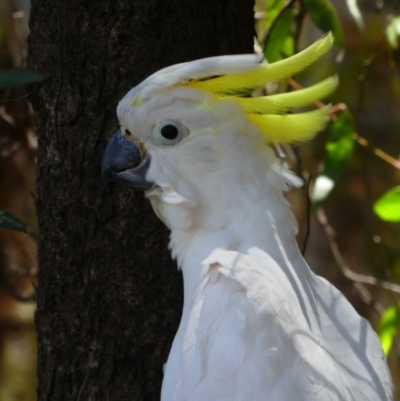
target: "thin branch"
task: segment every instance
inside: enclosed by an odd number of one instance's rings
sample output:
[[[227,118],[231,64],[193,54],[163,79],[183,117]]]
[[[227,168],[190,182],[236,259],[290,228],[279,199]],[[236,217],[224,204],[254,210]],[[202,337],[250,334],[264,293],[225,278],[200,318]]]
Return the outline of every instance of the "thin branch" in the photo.
[[[355,287],[359,294],[361,298],[365,303],[367,305],[372,307],[374,311],[379,315],[377,316],[382,316],[385,311],[384,307],[379,303],[375,301],[370,291],[361,283],[356,282],[352,282],[353,286]]]
[[[370,291],[365,287],[363,282],[359,279],[368,278],[368,284],[375,284],[373,280],[379,281],[373,277],[371,281],[369,276],[359,275],[353,272],[346,263],[341,253],[337,239],[337,235],[333,228],[329,223],[323,209],[320,207],[317,212],[317,219],[326,232],[331,249],[331,250],[338,265],[345,277],[349,279],[358,292],[361,298],[365,303],[373,308],[380,317],[384,313],[384,309],[382,305],[375,301]],[[385,286],[389,285],[392,288],[400,290],[400,286],[386,282],[385,281]],[[303,247],[302,253],[304,256],[306,240],[308,240],[308,236],[306,233],[306,238]],[[305,182],[305,175],[303,169],[299,174]],[[308,219],[308,223],[309,225],[310,214],[310,210],[307,211]],[[307,187],[308,187],[312,179],[307,179]],[[298,160],[300,157],[298,153],[294,152]],[[310,201],[307,189],[307,202]],[[306,203],[309,208],[311,203]],[[359,280],[353,280],[353,278],[357,278]],[[350,272],[353,274],[345,274]]]
[[[400,294],[400,285],[393,283],[385,281],[382,281],[372,276],[359,274],[352,271],[352,270],[348,269],[345,273],[345,276],[353,281],[358,282],[363,284],[367,284],[381,287],[381,288],[385,289],[394,293]]]
[[[368,148],[370,150],[378,157],[390,164],[395,168],[400,170],[400,161],[396,159],[380,149],[375,147],[371,146],[367,140],[356,133],[353,133],[353,137],[357,142],[359,144],[364,147]]]
[[[353,137],[356,142],[360,145],[370,150],[374,154],[378,157],[390,164],[395,168],[400,170],[400,161],[378,148],[373,147],[368,141],[357,133],[353,133]],[[347,110],[347,105],[343,103],[339,103],[332,106],[330,113],[332,121],[336,121],[337,117],[335,113],[342,111]],[[288,84],[297,90],[304,88],[291,78],[287,79]],[[314,103],[317,107],[321,108],[325,106],[324,102],[316,101]]]
[[[381,315],[385,311],[381,304],[374,301],[371,293],[366,288],[364,284],[372,285],[380,287],[394,293],[400,294],[400,285],[380,280],[372,276],[360,274],[356,273],[349,268],[341,253],[337,239],[337,234],[329,223],[323,208],[319,208],[316,215],[318,221],[324,229],[327,235],[330,246],[335,259],[338,265],[345,277],[353,282],[353,284],[364,300],[366,300],[373,306],[377,313]]]
[[[393,283],[385,281],[380,280],[373,276],[355,273],[353,270],[351,270],[345,261],[341,253],[338,245],[336,233],[328,221],[325,213],[322,207],[317,212],[317,217],[318,221],[323,227],[328,236],[328,240],[332,240],[334,246],[332,249],[335,259],[345,276],[347,278],[355,282],[377,286],[398,294],[400,294],[400,285]]]

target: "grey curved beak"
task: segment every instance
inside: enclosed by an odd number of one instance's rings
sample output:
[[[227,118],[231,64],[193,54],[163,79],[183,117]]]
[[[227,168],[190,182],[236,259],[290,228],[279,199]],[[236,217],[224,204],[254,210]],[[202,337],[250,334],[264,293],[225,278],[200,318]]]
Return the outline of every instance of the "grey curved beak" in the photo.
[[[146,180],[146,174],[149,168],[151,159],[148,154],[142,155],[138,147],[135,143],[124,138],[119,129],[110,139],[107,145],[103,156],[101,169],[103,182],[106,188],[109,188],[111,182],[115,182],[123,186],[134,189],[146,190],[152,187],[153,183]]]

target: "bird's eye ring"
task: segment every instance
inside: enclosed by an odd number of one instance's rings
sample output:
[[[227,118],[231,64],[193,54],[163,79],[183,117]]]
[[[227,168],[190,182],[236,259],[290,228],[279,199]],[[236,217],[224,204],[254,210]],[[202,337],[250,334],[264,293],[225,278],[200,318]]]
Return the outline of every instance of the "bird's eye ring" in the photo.
[[[170,120],[165,120],[155,126],[153,130],[153,141],[156,145],[166,147],[164,146],[169,146],[173,145],[177,143],[187,134],[187,130],[178,122]]]

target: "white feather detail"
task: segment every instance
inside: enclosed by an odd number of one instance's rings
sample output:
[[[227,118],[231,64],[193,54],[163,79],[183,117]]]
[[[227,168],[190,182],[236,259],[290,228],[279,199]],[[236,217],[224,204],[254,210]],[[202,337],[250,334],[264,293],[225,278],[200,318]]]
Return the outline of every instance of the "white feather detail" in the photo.
[[[188,202],[188,199],[179,194],[175,191],[171,189],[165,190],[165,188],[162,188],[162,193],[161,198],[163,202],[174,205],[186,202]]]

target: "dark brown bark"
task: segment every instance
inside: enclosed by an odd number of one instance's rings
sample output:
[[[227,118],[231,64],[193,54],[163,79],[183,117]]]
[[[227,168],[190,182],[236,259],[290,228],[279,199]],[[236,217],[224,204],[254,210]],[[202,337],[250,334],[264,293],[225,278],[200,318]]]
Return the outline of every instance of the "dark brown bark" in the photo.
[[[180,318],[182,299],[181,277],[167,250],[168,232],[155,217],[148,202],[142,195],[118,188],[109,193],[103,188],[100,172],[101,157],[107,140],[117,127],[115,109],[118,100],[132,87],[156,70],[175,63],[213,55],[252,52],[253,30],[253,3],[245,0],[163,0],[32,0],[28,65],[47,79],[41,84],[30,88],[30,100],[34,108],[39,139],[38,162],[38,196],[37,207],[40,225],[40,267],[36,319],[39,347],[38,356],[39,400],[97,400],[159,400],[162,370]]]

